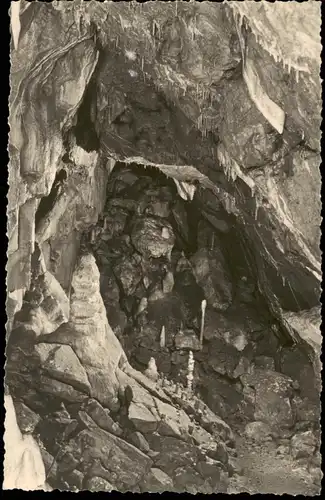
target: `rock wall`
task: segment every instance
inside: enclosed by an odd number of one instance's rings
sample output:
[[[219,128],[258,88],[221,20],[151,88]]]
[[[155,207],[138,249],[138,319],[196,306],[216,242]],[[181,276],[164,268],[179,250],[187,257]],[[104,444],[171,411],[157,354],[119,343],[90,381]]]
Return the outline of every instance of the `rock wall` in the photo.
[[[99,291],[99,275],[93,255],[85,254],[80,257],[73,275],[69,321],[51,333],[46,332],[31,339],[25,326],[19,326],[12,332],[8,346],[8,359],[6,369],[6,380],[12,394],[19,427],[37,439],[45,467],[46,480],[54,488],[76,491],[82,489],[132,491],[174,491],[205,492],[226,491],[228,475],[232,470],[228,459],[235,441],[230,427],[195,396],[184,391],[179,395],[172,384],[162,388],[162,381],[155,382],[130,366],[121,345],[108,324],[104,304]],[[37,328],[31,320],[34,334]],[[12,484],[6,483],[7,488],[13,488]],[[9,437],[8,446],[13,444]],[[25,488],[21,481],[18,486]]]
[[[13,399],[20,431],[33,434],[41,450],[48,483],[54,488],[102,490],[218,492],[227,490],[227,477],[235,471],[231,458],[234,439],[231,429],[253,424],[253,433],[267,424],[273,440],[286,433],[294,454],[316,458],[317,448],[313,440],[319,424],[320,358],[319,301],[321,276],[319,243],[320,231],[320,77],[319,5],[315,2],[294,5],[191,2],[130,4],[73,1],[52,3],[18,2],[12,12],[12,22],[8,216],[7,311],[7,356],[6,381]],[[298,55],[273,22],[275,13],[282,24],[289,18],[302,49]],[[189,350],[195,354],[194,394],[185,391]],[[207,300],[204,328],[200,333],[202,300]],[[153,357],[159,372],[144,370]],[[309,17],[312,29],[303,20]]]

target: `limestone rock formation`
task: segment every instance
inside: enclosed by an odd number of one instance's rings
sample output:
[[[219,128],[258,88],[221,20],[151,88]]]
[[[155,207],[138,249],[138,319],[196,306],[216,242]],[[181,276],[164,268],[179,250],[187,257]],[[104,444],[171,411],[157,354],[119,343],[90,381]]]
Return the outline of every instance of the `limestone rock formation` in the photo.
[[[319,298],[321,286],[320,219],[320,127],[321,119],[320,50],[320,2],[145,2],[75,2],[14,2],[11,9],[11,75],[7,226],[7,346],[6,382],[9,410],[15,424],[6,436],[5,488],[28,487],[28,474],[33,478],[32,490],[39,487],[67,490],[212,493],[225,492],[234,469],[231,458],[240,435],[268,447],[269,442],[292,460],[302,460],[319,485],[320,354],[321,346]],[[192,392],[186,391],[189,350],[193,367]]]

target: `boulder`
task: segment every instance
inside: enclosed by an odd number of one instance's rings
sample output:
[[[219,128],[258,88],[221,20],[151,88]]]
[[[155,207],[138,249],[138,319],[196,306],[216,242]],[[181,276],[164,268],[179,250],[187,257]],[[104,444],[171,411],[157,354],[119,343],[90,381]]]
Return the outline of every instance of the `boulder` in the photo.
[[[205,406],[201,415],[201,426],[213,435],[220,437],[222,441],[229,445],[233,445],[235,440],[234,435],[231,429],[228,424],[219,417],[212,412],[207,406]]]
[[[114,488],[111,483],[110,483],[106,480],[100,477],[96,476],[93,477],[87,480],[86,485],[87,490],[97,492],[105,491],[106,492],[110,492],[115,489]]]
[[[70,451],[73,455],[80,463],[78,468],[82,472],[88,472],[89,467],[93,465],[94,461],[100,460],[103,468],[107,471],[105,475],[110,475],[112,481],[115,482],[114,478],[118,479],[118,483],[122,486],[130,487],[134,487],[150,469],[152,464],[151,460],[137,448],[116,436],[98,428],[82,430],[74,440],[70,440],[69,447]]]
[[[131,238],[133,244],[137,251],[146,257],[151,258],[157,258],[165,256],[169,259],[174,245],[175,239],[172,228],[168,221],[161,220],[147,217],[148,218],[139,218],[134,221],[132,229]]]
[[[213,492],[219,491],[220,485],[221,474],[224,469],[220,468],[218,463],[212,460],[206,461],[201,461],[197,463],[196,468],[197,470],[204,479],[208,479],[210,483],[213,488]]]
[[[40,343],[35,346],[35,350],[39,354],[44,372],[48,374],[48,376],[70,385],[84,392],[89,393],[90,391],[90,384],[87,377],[87,373],[74,352],[72,348],[68,345],[44,344]]]
[[[122,431],[118,423],[115,422],[110,415],[110,411],[107,409],[102,407],[99,402],[94,399],[90,399],[87,403],[86,408],[87,412],[94,422],[102,429],[112,433],[116,435],[121,435]]]
[[[21,401],[14,401],[14,405],[18,426],[21,432],[26,433],[30,433],[32,434],[34,430],[41,418],[38,414],[33,411]]]
[[[246,328],[242,321],[242,318],[239,320],[233,317],[233,313],[224,313],[218,312],[208,307],[207,306],[204,333],[204,339],[209,340],[217,339],[220,341],[224,342],[237,350],[237,351],[242,352],[249,343],[249,336]]]
[[[306,432],[301,432],[294,435],[291,439],[290,443],[290,447],[291,453],[294,459],[298,459],[302,458],[307,459],[311,459],[316,449],[317,441],[315,434],[311,431],[304,431]]]
[[[178,332],[174,339],[175,347],[177,350],[190,351],[200,351],[201,349],[200,342],[198,337],[195,331],[187,329],[188,330],[182,330]]]
[[[227,466],[229,458],[228,453],[228,451],[226,446],[221,440],[211,441],[207,444],[203,443],[200,447],[200,449],[205,453],[207,457],[210,457],[213,461],[217,461],[225,466]]]
[[[239,362],[232,374],[232,376],[236,379],[246,373],[250,373],[251,369],[252,369],[251,366],[250,360],[245,357],[241,357],[239,360]]]
[[[138,431],[147,433],[156,431],[158,426],[158,420],[153,414],[147,407],[140,403],[131,402],[128,412],[128,417]]]
[[[79,460],[74,457],[72,453],[68,452],[63,452],[58,463],[58,472],[59,476],[67,473],[71,473],[73,471],[77,468],[79,464]]]
[[[173,491],[173,482],[170,476],[169,476],[164,472],[160,469],[156,468],[152,468],[146,478],[142,481],[141,486],[141,491],[145,493],[147,492],[152,493],[163,493],[166,491]]]
[[[296,394],[291,402],[296,418],[297,422],[304,422],[310,426],[318,426],[320,421],[320,415],[321,405],[320,401],[317,403],[312,401],[307,397],[302,398]]]
[[[195,425],[191,433],[191,435],[194,441],[197,445],[209,445],[213,439],[212,435],[203,428],[201,426]]]
[[[44,396],[48,394],[57,397],[66,402],[71,403],[81,403],[87,400],[87,395],[75,389],[71,385],[67,384],[55,379],[41,375],[38,381],[34,383],[37,384],[37,390]]]
[[[72,491],[78,492],[82,489],[85,475],[81,473],[81,472],[77,470],[73,470],[73,471],[64,474],[64,479],[67,484]]]
[[[256,421],[261,421],[271,426],[273,431],[281,433],[281,429],[289,429],[293,427],[294,423],[294,416],[290,400],[293,396],[293,381],[287,376],[274,371],[269,370],[255,369],[252,373],[241,376],[241,380],[244,386],[248,385],[254,388],[255,392],[255,407],[254,416]]]
[[[187,492],[193,494],[202,493],[211,494],[213,491],[212,487],[207,483],[207,485],[201,475],[194,468],[184,467],[180,467],[175,470],[173,475],[175,491],[181,493]]]
[[[156,398],[155,399],[155,403],[159,416],[161,420],[159,424],[158,431],[160,435],[165,436],[174,436],[180,438],[186,438],[188,435],[189,426],[192,424],[187,414],[182,410],[177,410],[171,405],[165,403]]]
[[[229,345],[223,341],[218,339],[215,339],[206,346],[207,353],[211,350],[216,354],[208,358],[208,365],[212,370],[218,374],[227,376],[235,379],[234,373],[239,363],[241,358],[237,350],[231,345]]]
[[[137,431],[132,433],[128,436],[128,440],[135,446],[143,452],[148,453],[150,449],[149,445],[146,439],[143,435],[143,434]]]
[[[249,423],[245,426],[244,433],[247,438],[251,441],[258,443],[263,443],[269,441],[270,436],[271,438],[272,432],[271,427],[267,424],[263,422],[259,421],[255,421]]]
[[[159,454],[155,460],[155,466],[161,469],[170,476],[174,476],[174,471],[179,467],[190,467],[194,466],[197,460],[198,450],[196,446],[184,442],[174,437],[168,436],[159,438],[159,449],[158,447]]]

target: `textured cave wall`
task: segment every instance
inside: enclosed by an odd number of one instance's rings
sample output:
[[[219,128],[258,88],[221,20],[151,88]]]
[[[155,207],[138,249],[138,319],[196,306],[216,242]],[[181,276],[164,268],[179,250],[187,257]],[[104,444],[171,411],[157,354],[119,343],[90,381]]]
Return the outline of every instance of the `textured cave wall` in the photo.
[[[319,374],[320,335],[317,323],[321,275],[319,242],[320,234],[320,120],[321,98],[319,73],[320,57],[320,9],[316,1],[288,6],[279,2],[265,6],[247,2],[233,5],[208,3],[106,3],[76,1],[68,4],[64,2],[21,4],[19,33],[15,27],[11,51],[10,140],[7,288],[8,335],[15,319],[16,332],[10,344],[20,343],[22,324],[26,342],[61,329],[60,336],[74,319],[72,310],[75,291],[72,282],[82,247],[82,235],[95,225],[105,205],[107,181],[116,161],[153,166],[178,181],[199,185],[195,196],[210,214],[216,218],[221,207],[232,218],[232,228],[256,283],[280,329],[282,338],[290,337],[307,352]],[[290,21],[295,35],[276,26],[274,15],[283,22]],[[91,397],[100,398],[106,374],[102,375]],[[299,53],[293,51],[292,36],[301,45]],[[276,109],[283,123],[269,118]],[[67,389],[61,386],[54,389],[62,394]],[[49,350],[43,347],[41,362]],[[45,393],[51,389],[44,380]],[[142,457],[144,470],[149,463]],[[308,18],[311,28],[303,21]]]
[[[238,227],[253,244],[253,252],[263,255],[258,271],[260,286],[266,287],[265,272],[270,289],[264,290],[271,300],[275,295],[283,309],[306,309],[318,304],[320,275],[319,252],[319,219],[320,207],[319,140],[320,104],[318,9],[315,1],[309,6],[316,29],[301,38],[312,37],[311,56],[302,57],[308,66],[297,81],[293,70],[290,74],[282,67],[282,60],[296,60],[293,54],[284,55],[289,46],[287,38],[275,59],[259,43],[259,22],[263,9],[249,11],[248,3],[238,19],[227,5],[197,4],[128,4],[75,3],[69,7],[63,4],[43,5],[33,4],[21,14],[19,50],[12,50],[11,133],[11,156],[8,233],[11,238],[10,251],[13,269],[18,258],[16,222],[19,216],[17,206],[31,218],[38,202],[31,200],[48,194],[65,151],[63,142],[68,129],[73,130],[80,142],[78,130],[87,130],[84,148],[100,148],[101,156],[124,159],[137,157],[155,164],[194,167],[211,179],[222,203],[237,214]],[[246,50],[253,61],[264,92],[285,112],[284,134],[278,134],[254,104],[242,78],[242,54],[237,32],[244,25]],[[298,5],[285,11],[297,24],[305,11],[307,5]],[[22,274],[9,291],[28,288],[28,268],[24,279]],[[83,98],[78,124],[71,122]],[[22,107],[17,104],[25,101],[25,119],[21,120]],[[30,256],[28,243],[18,250]],[[30,123],[27,139],[23,126],[26,120]],[[266,34],[266,41],[273,30],[271,23]],[[284,17],[284,6],[279,6],[280,11]],[[225,179],[225,170],[230,179]]]

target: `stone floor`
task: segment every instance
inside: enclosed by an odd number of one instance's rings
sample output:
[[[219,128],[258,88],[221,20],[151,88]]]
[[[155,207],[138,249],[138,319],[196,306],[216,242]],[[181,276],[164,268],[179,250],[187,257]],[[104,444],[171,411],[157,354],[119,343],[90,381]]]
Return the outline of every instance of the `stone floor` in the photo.
[[[235,474],[230,480],[228,490],[228,494],[236,494],[244,492],[251,494],[281,494],[314,496],[320,494],[320,478],[317,483],[316,474],[308,472],[307,467],[298,464],[289,456],[280,456],[276,454],[276,445],[273,443],[266,443],[257,447],[249,443],[244,439],[237,437],[236,447],[238,455],[235,460],[239,474]]]

